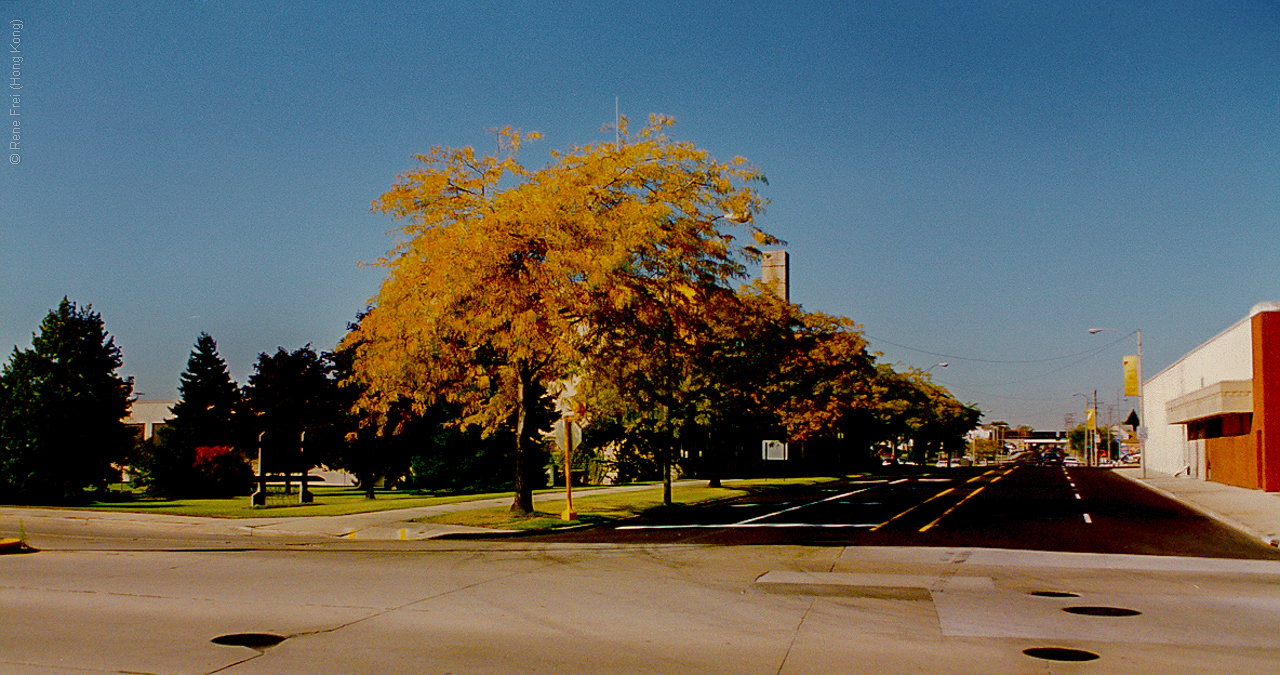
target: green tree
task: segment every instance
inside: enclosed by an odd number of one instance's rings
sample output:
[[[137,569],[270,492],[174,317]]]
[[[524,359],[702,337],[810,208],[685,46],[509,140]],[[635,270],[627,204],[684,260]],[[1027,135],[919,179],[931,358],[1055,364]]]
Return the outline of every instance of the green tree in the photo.
[[[30,349],[15,349],[0,375],[0,487],[11,500],[58,501],[78,498],[87,486],[103,486],[120,472],[111,465],[125,460],[133,435],[122,422],[131,404],[132,378],[123,378],[116,372],[123,362],[120,351],[106,331],[101,317],[90,305],[80,308],[66,298],[43,319]]]
[[[924,407],[917,416],[913,441],[914,459],[921,464],[939,457],[945,457],[949,460],[953,455],[964,450],[966,446],[965,435],[977,426],[982,413],[976,406],[963,404],[952,396],[946,389],[933,383],[928,373],[913,371],[917,386],[924,398]]]
[[[728,463],[737,460],[741,465],[741,455],[749,451],[754,458],[760,440],[779,436],[786,424],[780,417],[782,383],[791,371],[783,367],[795,350],[796,330],[802,323],[798,306],[787,303],[758,281],[731,295],[723,294],[705,308],[709,319],[710,333],[698,341],[694,356],[695,373],[688,381],[694,414],[690,419],[695,423],[685,435],[684,444],[697,458],[698,476],[708,478],[710,486],[717,487]]]
[[[331,463],[342,450],[346,407],[337,385],[334,360],[331,354],[316,352],[309,344],[290,352],[281,347],[275,354],[261,353],[242,392],[247,410],[243,436],[245,444],[256,443],[261,434],[264,470],[268,472],[304,473],[315,465]]]
[[[472,149],[437,148],[419,159],[425,166],[404,175],[373,207],[402,219],[401,245],[379,264],[389,270],[373,309],[346,342],[356,345],[355,374],[365,389],[360,404],[385,429],[391,412],[405,402],[418,414],[443,400],[459,407],[461,426],[477,426],[490,435],[504,428],[513,432],[514,512],[532,511],[531,476],[542,468],[533,460],[539,440],[529,420],[545,394],[558,395],[569,377],[584,375],[593,358],[659,329],[668,330],[667,341],[652,344],[656,352],[668,348],[695,311],[697,292],[743,274],[741,254],[752,255],[721,227],[725,221],[745,222],[763,206],[759,196],[741,184],[761,178],[743,159],[721,164],[690,144],[672,141],[663,134],[671,121],[657,116],[633,139],[622,122],[623,143],[571,148],[535,172],[515,161],[523,136],[508,129],[501,132],[502,152],[479,158]],[[772,240],[755,229],[758,243]]]
[[[1105,458],[1117,458],[1119,453],[1119,442],[1112,430],[1107,427],[1099,426],[1096,431],[1096,436],[1094,440],[1090,440],[1085,424],[1081,424],[1068,431],[1068,443],[1070,452],[1083,459],[1087,457],[1086,448],[1091,449],[1096,441],[1097,452],[1096,461]]]
[[[178,387],[180,399],[172,409],[173,417],[140,452],[135,464],[139,475],[139,482],[155,493],[176,496],[242,491],[248,487],[248,465],[235,428],[241,406],[240,392],[217,349],[216,341],[208,333],[201,333],[192,349]],[[205,461],[199,469],[196,461],[200,455],[218,457],[217,472]],[[216,447],[225,449],[216,453],[207,449]]]
[[[217,351],[217,342],[207,333],[200,334],[189,357],[185,371],[180,376],[179,390],[180,399],[172,409],[173,417],[167,425],[168,430],[181,435],[191,446],[233,445],[236,437],[234,424],[241,405],[241,395],[236,383],[231,379],[226,363]]]
[[[923,462],[942,452],[956,453],[964,447],[963,436],[978,423],[982,412],[975,407],[960,403],[943,387],[934,384],[928,374],[916,369],[899,372],[888,364],[876,364],[867,385],[866,407],[851,409],[844,433],[868,447],[889,446],[895,453],[903,447],[910,445],[912,461]]]

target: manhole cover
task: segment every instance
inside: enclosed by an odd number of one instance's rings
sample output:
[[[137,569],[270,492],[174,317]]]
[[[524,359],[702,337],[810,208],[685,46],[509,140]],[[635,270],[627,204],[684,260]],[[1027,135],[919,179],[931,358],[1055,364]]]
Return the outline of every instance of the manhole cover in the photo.
[[[1023,650],[1024,654],[1038,659],[1069,662],[1076,662],[1091,661],[1100,658],[1098,654],[1079,649],[1056,647],[1034,647]]]
[[[1054,598],[1075,598],[1080,596],[1076,593],[1056,591],[1035,591],[1028,594],[1039,597]]]
[[[238,633],[215,637],[210,641],[216,644],[227,646],[235,646],[246,647],[258,650],[263,650],[277,645],[285,640],[284,636],[266,633]]]
[[[1140,615],[1141,611],[1126,608],[1099,606],[1077,606],[1063,608],[1063,611],[1074,614],[1091,616],[1112,617],[1127,617]]]

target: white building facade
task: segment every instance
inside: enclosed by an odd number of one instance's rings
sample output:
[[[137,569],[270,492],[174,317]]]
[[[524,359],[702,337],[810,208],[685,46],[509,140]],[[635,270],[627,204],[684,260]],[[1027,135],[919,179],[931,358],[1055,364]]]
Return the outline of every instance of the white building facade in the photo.
[[[1144,446],[1146,467],[1151,471],[1273,491],[1280,490],[1280,387],[1280,303],[1270,302],[1257,304],[1246,317],[1199,346],[1147,380],[1143,387],[1143,423],[1149,431]]]

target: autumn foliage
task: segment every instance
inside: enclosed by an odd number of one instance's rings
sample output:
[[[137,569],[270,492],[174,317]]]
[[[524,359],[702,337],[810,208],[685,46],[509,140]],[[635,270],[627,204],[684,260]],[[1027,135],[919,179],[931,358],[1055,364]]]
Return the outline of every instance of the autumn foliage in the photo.
[[[726,446],[767,433],[800,441],[839,434],[855,422],[868,430],[892,404],[859,326],[847,318],[805,312],[760,286],[733,288],[766,246],[782,243],[754,224],[766,203],[756,190],[765,177],[742,157],[722,163],[690,143],[670,139],[671,119],[655,116],[634,136],[620,120],[619,141],[552,152],[549,163],[534,170],[517,161],[523,144],[539,137],[503,128],[497,154],[441,146],[417,158],[419,166],[401,175],[372,207],[400,222],[395,249],[375,263],[387,276],[369,310],[338,347],[352,362],[348,386],[361,393],[355,408],[365,427],[394,435],[410,414],[425,415],[443,405],[458,412],[458,426],[513,433],[515,512],[532,511],[532,476],[543,468],[532,460],[553,400],[570,390],[575,400],[558,402],[579,411],[596,441],[653,458],[665,477],[677,456],[716,458],[730,451]],[[909,405],[897,419],[922,428],[928,416]],[[890,425],[872,430],[888,438]]]
[[[481,157],[472,149],[437,148],[417,158],[421,166],[404,174],[373,206],[401,221],[397,248],[376,263],[388,273],[371,310],[342,346],[356,351],[354,380],[365,389],[359,405],[373,424],[388,425],[391,411],[406,403],[421,412],[441,399],[460,406],[463,423],[489,430],[515,426],[515,511],[532,510],[525,456],[537,437],[525,428],[530,410],[545,404],[542,393],[555,394],[568,378],[584,375],[592,354],[611,348],[620,335],[618,321],[653,324],[659,317],[690,317],[702,291],[745,275],[745,263],[760,255],[754,245],[776,241],[750,223],[765,203],[751,186],[764,177],[743,158],[721,163],[692,145],[665,136],[672,120],[656,116],[632,138],[623,119],[620,143],[589,145],[551,154],[551,162],[539,170],[529,170],[516,160],[521,146],[538,135],[501,130],[501,153]],[[748,244],[738,242],[734,229],[752,234]]]

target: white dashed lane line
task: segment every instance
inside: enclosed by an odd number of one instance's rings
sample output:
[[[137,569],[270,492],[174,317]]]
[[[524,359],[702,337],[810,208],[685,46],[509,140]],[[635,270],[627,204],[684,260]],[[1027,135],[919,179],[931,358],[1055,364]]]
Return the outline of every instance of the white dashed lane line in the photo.
[[[1065,467],[1063,467],[1063,472],[1067,479],[1068,483],[1072,489],[1073,494],[1075,499],[1082,501],[1082,497],[1075,482],[1071,478],[1069,473]],[[1090,514],[1086,513],[1082,514],[1083,519],[1086,524],[1092,524],[1093,522]]]

